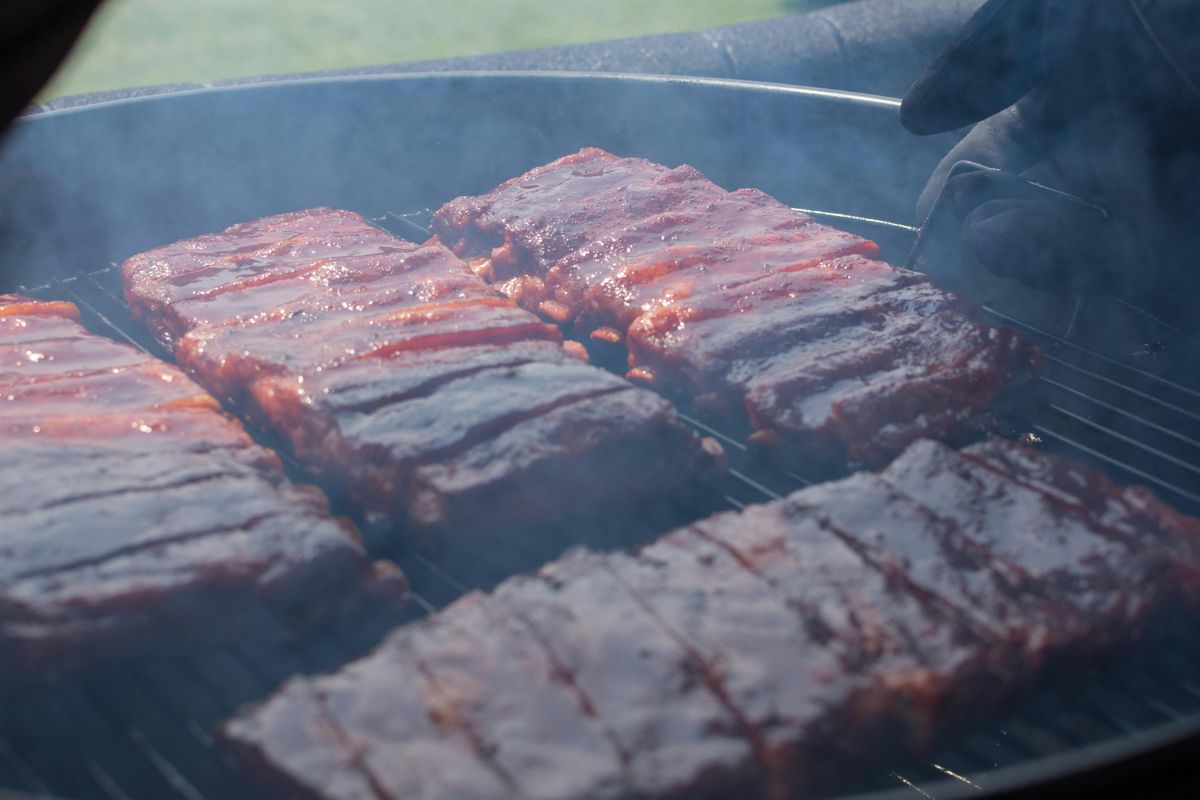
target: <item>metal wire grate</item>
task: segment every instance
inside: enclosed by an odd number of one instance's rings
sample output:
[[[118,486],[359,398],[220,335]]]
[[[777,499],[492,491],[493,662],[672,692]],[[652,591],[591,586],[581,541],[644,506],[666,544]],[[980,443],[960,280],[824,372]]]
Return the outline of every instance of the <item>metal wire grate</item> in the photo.
[[[445,605],[476,583],[413,552],[396,555],[415,589],[415,606],[408,614],[349,619],[302,641],[255,643],[215,648],[187,656],[157,656],[123,664],[0,702],[0,785],[42,797],[120,800],[237,800],[259,796],[237,764],[226,757],[212,737],[213,728],[243,703],[265,696],[291,674],[324,671],[364,653],[394,626]],[[1067,761],[1086,747],[1103,742],[1098,759],[1200,729],[1200,639],[1192,629],[1160,633],[1171,646],[1152,648],[1136,662],[1097,664],[1055,681],[1002,717],[961,733],[928,763],[899,765],[862,778],[858,791],[898,791],[901,796],[947,797],[973,793]],[[1084,326],[1072,321],[1065,334],[1012,308],[992,304],[985,309],[998,320],[1021,329],[1047,351],[1045,370],[1027,400],[1010,415],[1011,432],[1039,438],[1046,448],[1099,464],[1119,479],[1149,483],[1166,499],[1188,513],[1200,513],[1200,391],[1171,373],[1174,352],[1190,357],[1192,342],[1148,340],[1145,354],[1101,352],[1080,342]],[[40,297],[73,300],[91,327],[164,358],[166,354],[134,323],[121,296],[118,270],[113,266],[24,291]],[[732,463],[720,486],[725,504],[736,508],[780,496],[830,475],[788,473],[750,459],[739,433],[717,429],[699,418],[684,416],[700,432],[720,439]],[[883,221],[812,211],[815,215],[903,248],[917,229]],[[428,211],[407,214],[387,213],[372,222],[410,240],[427,237]],[[304,477],[295,463],[288,463],[294,477]]]

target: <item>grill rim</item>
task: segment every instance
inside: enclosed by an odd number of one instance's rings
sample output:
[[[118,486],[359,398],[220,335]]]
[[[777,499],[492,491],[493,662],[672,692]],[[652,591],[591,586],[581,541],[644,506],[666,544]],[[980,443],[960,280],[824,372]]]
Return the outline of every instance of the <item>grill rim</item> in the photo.
[[[455,70],[445,71],[380,73],[357,75],[328,75],[249,78],[243,83],[224,85],[192,86],[150,94],[115,98],[101,98],[64,108],[32,108],[13,122],[14,129],[27,121],[71,116],[97,109],[155,104],[180,98],[214,96],[310,86],[405,83],[440,81],[451,83],[455,81],[516,82],[534,80],[539,82],[641,84],[695,86],[842,102],[895,111],[898,117],[901,102],[899,98],[856,91],[763,81],[695,75],[659,75],[648,73],[596,72],[541,70]]]

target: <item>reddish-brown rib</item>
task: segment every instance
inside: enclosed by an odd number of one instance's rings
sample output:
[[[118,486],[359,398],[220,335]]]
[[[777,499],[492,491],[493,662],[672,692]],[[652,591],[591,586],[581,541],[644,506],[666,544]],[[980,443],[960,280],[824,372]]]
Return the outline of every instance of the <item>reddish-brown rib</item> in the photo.
[[[386,797],[451,798],[465,793],[463,785],[446,785],[431,764],[450,774],[477,775],[487,766],[501,769],[505,779],[472,784],[473,797],[789,798],[829,793],[867,770],[927,751],[938,738],[1033,686],[1049,668],[1139,640],[1155,618],[1183,602],[1199,609],[1200,523],[1158,504],[1143,488],[1118,488],[1094,470],[1001,441],[986,442],[963,454],[929,440],[913,445],[880,474],[862,473],[674,531],[635,553],[575,552],[529,576],[510,579],[487,595],[475,594],[391,636],[379,650],[332,676],[304,679],[228,724],[224,735],[266,773],[321,800],[355,797],[325,779],[331,749],[313,732],[307,697],[331,687],[341,693],[341,720],[372,764],[390,766],[381,786]],[[439,693],[415,691],[422,677],[413,660],[446,677]],[[433,718],[452,718],[454,724],[430,731]]]
[[[1037,352],[1013,331],[979,324],[974,306],[934,287],[918,275],[874,260],[879,250],[872,242],[820,224],[756,190],[725,191],[688,166],[674,169],[589,148],[518,176],[483,196],[454,199],[434,214],[433,233],[523,305],[568,328],[574,338],[627,347],[630,377],[724,414],[744,414],[757,433],[752,438],[785,457],[882,463],[920,436],[956,441],[988,427],[987,411],[1005,389],[1035,367]],[[831,352],[842,362],[840,370],[826,369]],[[916,322],[936,319],[917,334]]]
[[[713,463],[699,440],[678,421],[669,403],[565,352],[560,331],[495,291],[443,246],[407,243],[375,228],[350,212],[318,209],[262,219],[135,256],[123,265],[127,297],[136,314],[173,347],[178,361],[212,391],[288,441],[296,457],[372,522],[370,531],[386,538],[405,528],[422,542],[500,562],[492,552],[502,540],[505,557],[524,552],[539,560],[557,553],[577,532],[567,520],[585,521],[595,508],[616,519],[636,513],[642,500],[675,491],[705,473]],[[618,458],[627,468],[611,469]]]
[[[73,304],[0,295],[0,553],[0,678],[20,680],[46,676],[147,649],[263,634],[287,623],[301,623],[368,589],[386,588],[391,597],[401,593],[404,582],[395,568],[369,564],[352,524],[332,518],[320,492],[288,483],[274,454],[254,444],[240,424],[221,412],[218,402],[176,368],[80,327]]]

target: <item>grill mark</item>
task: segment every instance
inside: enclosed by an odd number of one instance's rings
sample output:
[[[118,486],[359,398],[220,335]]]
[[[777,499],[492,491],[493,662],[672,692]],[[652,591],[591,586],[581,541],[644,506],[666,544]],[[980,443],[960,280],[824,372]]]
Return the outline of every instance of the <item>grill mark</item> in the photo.
[[[732,718],[752,752],[764,784],[771,785],[771,776],[769,751],[760,733],[733,701],[720,679],[713,671],[707,661],[688,637],[656,612],[649,602],[616,572],[604,558],[599,561],[603,569],[622,587],[625,592],[686,655],[700,671],[705,687]]]
[[[455,695],[446,689],[437,679],[428,665],[415,651],[412,655],[418,671],[424,679],[432,693],[440,697],[447,705],[455,710],[453,729],[460,732],[467,740],[477,759],[490,771],[516,796],[519,792],[519,785],[513,776],[495,760],[486,742],[480,734],[470,723],[466,716],[458,713]]]
[[[271,461],[273,457],[272,451],[260,447],[246,435],[245,439],[234,442],[223,442],[215,444],[208,441],[198,439],[188,445],[188,449],[181,450],[181,454],[186,456],[216,453],[228,453],[235,462],[244,466],[260,464],[264,455]],[[84,452],[82,457],[90,459],[97,454],[107,457],[113,452],[107,445],[95,444],[90,439],[83,442]],[[34,440],[23,439],[13,443],[12,448],[18,448],[38,450],[36,445],[29,443]],[[145,453],[131,447],[121,449],[121,453],[128,453],[130,457],[139,457]],[[238,454],[249,453],[253,455],[252,461],[245,462],[238,460]],[[62,447],[67,448],[80,446],[76,443],[69,444],[64,441]]]
[[[918,392],[937,386],[947,380],[954,381],[968,363],[989,350],[986,344],[971,350],[958,360],[935,363],[923,359],[915,363],[904,364],[903,359],[911,351],[912,339],[922,333],[919,329],[902,334],[906,339],[897,343],[899,347],[888,354],[885,363],[879,364],[872,373],[839,375],[839,380],[849,377],[860,377],[861,385],[846,393],[852,400],[865,394],[869,398],[883,397],[886,404],[894,405],[896,400],[888,396],[903,387]],[[957,390],[959,400],[966,405],[983,406],[990,402],[990,398],[980,398],[965,394],[957,383],[953,388]],[[888,374],[902,368],[920,370],[919,374],[898,376]],[[998,371],[990,363],[987,368],[989,372]],[[913,414],[927,413],[918,408]],[[971,324],[964,318],[963,323]],[[989,386],[985,391],[993,391]]]
[[[842,369],[816,378],[824,382],[811,385],[813,390],[820,390],[833,382],[852,377],[862,377],[864,386],[872,385],[868,381],[883,372],[895,369],[906,354],[911,352],[914,337],[920,338],[924,324],[938,314],[947,313],[950,309],[941,309],[928,318],[916,318],[904,324],[897,330],[880,329],[887,335],[886,350],[878,355],[875,363],[868,359],[868,367],[875,371],[865,374],[854,368],[862,365],[849,363]],[[917,376],[893,378],[893,382],[909,383],[915,380],[927,379],[953,372],[984,350],[986,346],[978,346],[955,362],[941,363],[932,363],[922,360],[916,365],[928,370]],[[817,361],[840,358],[861,349],[852,344],[817,357]],[[883,321],[887,323],[894,321],[894,317]],[[852,333],[854,329],[847,329],[847,333]],[[811,374],[806,372],[806,378]]]
[[[1131,558],[1144,558],[1153,553],[1155,545],[1164,543],[1140,539],[1115,527],[1104,523],[1097,517],[1092,517],[1080,503],[1067,500],[1047,489],[1028,482],[1016,475],[1012,475],[983,458],[959,451],[959,456],[1012,483],[1044,497],[1053,505],[1065,510],[1082,523],[1083,527],[1098,538],[1115,542],[1127,550]],[[1168,546],[1156,564],[1158,569],[1177,570],[1196,575],[1198,569],[1185,559],[1172,553],[1167,541]],[[1115,575],[1112,565],[1107,560],[1092,564],[1107,577],[1111,584],[1121,581]],[[1183,591],[1178,585],[1162,587],[1166,594],[1174,593],[1178,594]],[[1094,614],[1082,608],[1081,613],[1090,618],[1095,618]],[[1067,590],[1074,588],[1074,581],[1067,582]]]
[[[752,562],[738,549],[724,540],[708,532],[703,526],[703,522],[692,524],[689,529],[708,542],[725,551],[736,562],[748,572],[767,586],[779,590],[777,583],[769,578],[754,566]]]
[[[559,342],[561,336],[555,327],[539,321],[534,321],[497,328],[492,327],[412,337],[356,353],[348,358],[337,356],[305,367],[305,371],[320,369],[332,369],[342,364],[372,359],[385,359],[397,353],[411,351],[444,349],[492,344],[505,344],[530,340]],[[287,365],[247,358],[247,363],[253,363],[269,375],[287,375],[290,369]],[[187,336],[200,336],[212,330],[241,326],[241,320],[234,320],[227,323],[204,326],[187,331]],[[371,318],[363,318],[362,323],[362,333],[368,332]],[[182,363],[190,362],[185,351]],[[511,301],[506,300],[504,305],[511,305]]]
[[[245,290],[306,276],[328,266],[393,255],[407,255],[416,251],[405,247],[400,247],[389,241],[365,242],[360,240],[351,242],[352,247],[365,248],[363,251],[338,256],[332,255],[277,273],[258,274],[208,289],[198,291],[185,298],[179,298],[172,302],[203,301],[228,293]],[[202,267],[183,273],[176,273],[177,278],[193,278],[214,276],[232,267],[237,267],[251,254],[263,246],[255,245],[222,253],[217,256],[225,265]],[[283,241],[268,243],[267,247],[275,248],[281,245],[303,245],[311,241],[307,235],[300,235]],[[290,254],[282,254],[250,259],[259,261],[284,260],[291,258]],[[187,283],[177,283],[172,280],[172,285],[184,287]]]
[[[338,721],[329,707],[326,693],[312,682],[306,682],[306,686],[316,701],[318,718],[320,722],[332,736],[335,743],[345,755],[349,764],[363,779],[374,796],[378,800],[394,800],[385,789],[383,782],[378,778],[365,760],[365,755],[370,749],[357,742],[347,729]]]
[[[819,646],[827,645],[832,635],[825,627],[813,606],[790,595],[783,586],[757,569],[749,558],[737,548],[705,530],[697,523],[689,527],[702,538],[727,552],[739,565],[770,589],[786,608],[795,615],[803,631]],[[847,639],[840,642],[843,646],[834,650],[836,658],[848,669],[861,669],[863,664],[872,658],[870,650],[857,641]]]
[[[838,258],[861,254],[865,259],[878,254],[877,246],[870,242],[845,244],[806,258],[779,264],[768,273],[750,275],[711,287],[696,294],[688,295],[688,298],[699,298],[744,287],[760,281],[767,281],[780,275],[811,269]],[[632,279],[627,282],[635,286],[651,286],[660,281],[669,281],[673,278],[684,276],[687,272],[712,267],[714,260],[697,256],[693,262],[674,270],[669,270],[648,275],[644,280]],[[669,256],[650,253],[644,263],[636,262],[633,266],[638,269],[652,270],[660,264],[670,263]],[[720,247],[745,243],[748,239],[726,238],[713,243]],[[813,236],[793,243],[801,246],[810,242]],[[696,245],[687,245],[680,249],[681,253]]]
[[[628,749],[600,716],[592,699],[584,687],[577,682],[574,675],[556,651],[553,644],[527,614],[510,605],[509,610],[514,618],[530,633],[550,662],[554,676],[563,682],[585,715],[594,720],[615,751],[622,768],[622,772],[626,777],[626,786],[631,785],[628,778],[632,755]]]
[[[790,353],[796,344],[828,330],[851,333],[872,315],[878,314],[878,306],[874,304],[867,308],[833,310],[809,314],[790,321],[782,338],[774,336],[769,344],[763,340],[769,337],[764,332],[742,338],[736,346],[718,341],[713,345],[696,347],[703,359],[695,368],[702,373],[712,370],[714,361],[722,371],[721,362],[731,362],[736,369],[738,348],[744,348],[747,338],[764,350],[749,357],[758,360],[774,359]],[[630,324],[630,347],[631,364],[676,370],[687,367],[697,353],[664,344],[674,326],[664,327],[654,320],[664,311],[687,322],[726,322],[732,318],[727,310],[714,310],[703,313],[682,303],[642,314]],[[728,391],[741,393],[748,380],[723,374],[705,378],[706,382],[721,381]]]
[[[92,369],[84,369],[45,375],[39,375],[17,380],[0,382],[0,387],[7,388],[16,388],[38,384],[47,384],[67,380],[75,380],[105,375],[125,374],[145,365],[145,361],[138,361],[121,365]],[[171,371],[171,365],[164,362],[162,366]],[[114,368],[120,372],[113,372]]]
[[[767,273],[748,275],[715,285],[706,286],[700,291],[658,305],[672,305],[690,311],[690,304],[760,283],[767,283],[786,274],[810,270],[837,259],[860,254],[865,258],[878,254],[872,242],[845,245],[811,257],[780,266]],[[669,283],[680,278],[686,278],[688,273],[698,270],[703,273],[705,268],[714,265],[711,259],[693,257],[691,263],[673,270],[659,271],[655,269],[661,264],[671,263],[668,255],[674,248],[668,247],[658,251],[653,251],[645,255],[642,260],[631,265],[635,271],[629,279],[623,278],[615,285],[627,284],[633,287],[651,287],[660,281]],[[865,297],[872,297],[880,293],[906,288],[913,282],[893,267],[892,280],[877,287]],[[601,296],[613,278],[608,278],[588,287],[584,293],[584,299],[593,301]],[[698,319],[727,316],[727,309],[706,314],[695,313]],[[819,289],[823,279],[814,277],[813,282]],[[767,298],[777,296],[781,292],[775,291],[764,294]],[[738,243],[739,239],[724,239],[722,243]],[[691,245],[678,250],[686,254]]]
[[[192,541],[223,533],[248,532],[261,523],[278,515],[280,511],[274,511],[251,517],[234,528],[227,525],[218,525],[205,529],[119,547],[96,556],[60,564],[47,568],[13,573],[12,580],[23,580],[42,577],[100,564],[113,559],[123,557],[158,547]]]
[[[372,358],[382,359],[399,352],[421,350],[432,350],[488,344],[505,344],[522,341],[537,340],[558,341],[560,335],[556,328],[539,321],[499,328],[487,328],[417,337],[377,348],[365,353],[356,355],[353,360]],[[505,300],[505,305],[511,305],[511,301]]]
[[[257,380],[301,376],[316,371],[333,370],[344,364],[359,362],[372,359],[383,360],[401,352],[414,352],[426,350],[441,350],[484,345],[499,345],[532,341],[560,342],[560,335],[556,329],[544,323],[534,322],[500,328],[489,328],[415,337],[356,354],[348,358],[337,356],[308,366],[301,370],[284,364],[267,362],[247,357],[244,363],[254,365],[259,373],[249,381],[237,381],[231,387],[236,391],[247,392]],[[185,366],[211,391],[222,384],[219,368],[215,373],[206,362],[194,363],[191,350],[175,354],[180,364]]]
[[[1048,594],[1040,583],[1024,566],[997,553],[985,543],[971,535],[961,524],[950,518],[946,517],[887,478],[884,474],[877,475],[894,494],[914,504],[925,515],[966,544],[966,548],[984,567],[995,580],[1000,591],[1015,603],[1022,606],[1027,605],[1029,596],[1034,594],[1039,601],[1053,606],[1061,612],[1086,617],[1090,616],[1068,601]],[[993,564],[1004,568],[998,570]]]
[[[920,281],[904,281],[902,276],[893,276],[894,280],[875,280],[874,276],[869,276],[873,282],[863,293],[852,298],[850,302],[837,305],[831,299],[833,292],[825,291],[833,285],[831,278],[813,279],[814,289],[805,288],[800,294],[809,299],[815,297],[819,305],[816,311],[797,314],[788,321],[799,334],[809,333],[820,326],[828,326],[830,332],[852,336],[856,328],[881,324],[885,331],[888,324],[904,321],[904,316],[915,316],[895,334],[889,333],[889,337],[907,335],[934,316],[954,309],[942,298],[937,298],[941,305],[924,317],[906,314],[903,308],[905,301],[901,298],[899,310],[891,303],[897,294],[912,289]],[[780,291],[767,291],[761,297],[773,303],[782,302],[784,293]],[[719,309],[714,318],[728,317],[730,313],[725,309]],[[755,279],[768,284],[778,274]],[[806,338],[801,336],[796,340],[802,344]]]
[[[1030,482],[1018,475],[1010,473],[985,459],[966,452],[957,452],[958,456],[993,474],[998,475],[1006,481],[1046,498],[1055,507],[1067,511],[1075,518],[1082,521],[1085,529],[1104,534],[1104,538],[1120,543],[1138,555],[1147,548],[1147,541],[1113,527],[1088,514],[1087,510],[1080,502],[1069,500],[1048,488]]]
[[[691,526],[701,537],[725,550],[740,564],[770,587],[785,600],[787,607],[795,611],[805,629],[809,628],[810,620],[806,618],[805,612],[811,613],[811,608],[793,598],[779,585],[756,569],[750,561],[733,546],[708,533],[698,525]],[[841,541],[866,565],[878,573],[890,584],[898,577],[884,565],[878,564],[866,554],[865,548],[858,546],[852,536],[828,523],[828,521],[818,516],[814,520],[821,528],[833,534]],[[950,608],[958,609],[939,595],[927,592],[921,587],[908,580],[904,587],[924,606],[923,595],[931,594],[931,599],[944,601]],[[926,661],[917,644],[908,631],[892,631],[901,636],[920,661]],[[850,641],[856,655],[861,658],[866,658],[867,650]],[[979,637],[973,624],[967,628],[972,635]],[[940,616],[949,616],[941,611]]]
[[[882,576],[886,582],[893,586],[900,587],[924,609],[932,615],[961,628],[979,643],[986,644],[992,639],[989,635],[979,630],[978,625],[959,606],[932,589],[915,582],[901,565],[880,559],[870,547],[822,515],[817,515],[816,523],[835,536],[859,556],[862,562]],[[910,632],[901,628],[896,630],[914,650],[914,654],[919,661],[928,665],[928,661]]]
[[[18,349],[62,343],[67,344],[79,342],[92,343],[96,341],[96,337],[80,334],[80,322],[76,319],[63,317],[64,327],[69,328],[70,332],[65,332],[61,335],[55,335],[47,336],[40,328],[31,330],[30,335],[35,337],[17,341],[11,341],[5,340],[0,347],[0,351],[11,349]],[[98,341],[103,344],[116,343],[106,339],[102,339]],[[56,317],[42,317],[39,319],[53,319]]]
[[[827,373],[816,372],[812,367],[820,368],[821,362],[837,359],[862,349],[860,345],[853,345],[813,357],[795,358],[793,362],[809,363],[792,378],[775,379],[771,385],[776,391],[785,390],[802,399],[823,392],[838,382],[853,378],[859,378],[865,386],[871,378],[894,367],[897,357],[901,355],[899,348],[890,349],[877,356],[877,364],[868,360],[866,366],[862,361],[847,363],[841,368]],[[847,389],[837,394],[831,402],[831,408],[837,405],[838,398],[845,396],[851,390]],[[794,355],[794,349],[790,348],[774,356]],[[864,366],[875,371],[865,374],[861,371]],[[861,326],[847,331],[861,330]],[[815,427],[806,423],[805,427]],[[906,382],[911,379],[901,379]]]
[[[336,260],[331,258],[301,266],[290,270],[274,273],[259,274],[208,289],[195,292],[185,298],[181,298],[174,302],[205,301],[232,292],[238,292],[272,284],[280,281],[303,277]],[[179,277],[192,277],[214,275],[224,271],[229,267],[223,266],[201,269]],[[231,266],[238,267],[238,257],[226,257],[222,259]],[[183,286],[187,284],[176,284]]]
[[[335,319],[340,312],[347,322],[353,320],[355,332],[367,332],[378,322],[399,322],[406,325],[413,318],[440,312],[449,312],[474,307],[515,307],[512,301],[502,297],[481,297],[468,300],[438,302],[397,309],[380,306],[352,314],[344,307],[340,309],[332,306],[333,298],[323,298],[330,301],[330,307],[306,308],[304,304],[314,296],[310,293],[290,303],[267,310],[262,310],[247,317],[239,315],[221,320],[198,322],[177,310],[177,306],[190,302],[185,300],[163,305],[162,315],[172,314],[178,317],[183,328],[182,333],[201,335],[231,329],[246,329],[248,320],[254,320],[254,325],[268,325],[275,322],[285,321],[298,314],[311,314],[314,318],[330,315]],[[439,319],[443,317],[427,316],[431,319]]]
[[[180,479],[176,479],[160,484],[154,483],[119,487],[102,491],[88,492],[58,499],[33,508],[26,508],[5,512],[5,516],[16,515],[27,515],[49,510],[74,503],[94,500],[112,496],[131,494],[154,493],[194,484],[204,483],[227,477],[232,478],[245,477],[225,468],[219,471],[202,472],[198,475]]]
[[[634,387],[627,385],[620,385],[574,395],[568,395],[551,402],[542,404],[508,414],[466,430],[459,441],[426,451],[408,461],[412,468],[428,465],[433,462],[454,458],[484,441],[492,440],[519,424],[555,410],[587,400],[595,399],[609,395],[627,391],[635,391]]]
[[[499,307],[516,309],[514,302],[504,296],[486,296],[472,299],[430,303],[409,308],[404,308],[378,315],[386,319],[393,321],[407,322],[412,319],[445,311],[452,311],[469,308],[480,307]]]
[[[528,357],[519,357],[512,360],[480,365],[437,376],[410,388],[375,399],[337,407],[335,413],[355,413],[370,414],[386,406],[399,402],[424,398],[429,396],[442,386],[453,381],[472,376],[491,369],[507,369],[540,362]],[[357,384],[356,388],[370,384]]]

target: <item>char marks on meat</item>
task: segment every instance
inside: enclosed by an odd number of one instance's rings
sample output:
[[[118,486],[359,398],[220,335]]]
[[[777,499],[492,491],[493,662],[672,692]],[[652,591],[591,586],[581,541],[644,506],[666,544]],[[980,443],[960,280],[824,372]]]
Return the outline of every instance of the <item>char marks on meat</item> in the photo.
[[[127,297],[136,314],[173,348],[178,361],[203,384],[288,442],[298,459],[387,533],[399,522],[419,538],[451,552],[471,553],[495,565],[509,558],[528,567],[562,551],[564,541],[536,533],[556,528],[565,536],[573,529],[565,520],[583,520],[599,511],[610,521],[634,512],[640,502],[669,495],[713,466],[714,456],[678,419],[667,401],[582,361],[563,346],[559,331],[490,287],[443,246],[411,244],[367,224],[357,213],[317,208],[258,220],[135,256],[124,265]]]
[[[925,439],[912,446],[887,469],[801,490],[779,501],[717,516],[675,531],[637,552],[605,554],[577,550],[532,575],[512,578],[487,595],[476,593],[390,636],[377,651],[329,676],[293,679],[268,701],[242,712],[224,728],[224,737],[261,771],[303,796],[317,798],[598,798],[789,797],[833,788],[872,762],[924,751],[943,731],[1030,687],[1047,668],[1130,641],[1170,604],[1195,601],[1200,563],[1200,522],[1174,513],[1142,488],[1118,488],[1094,470],[1004,442],[984,442],[960,453]]]
[[[289,483],[276,456],[253,442],[240,424],[222,412],[216,400],[178,370],[128,346],[85,331],[72,304],[0,295],[0,587],[0,679],[22,679],[54,673],[187,638],[201,642],[267,633],[312,619],[368,588],[399,594],[405,585],[396,568],[369,564],[353,526],[330,516],[323,494]]]
[[[818,223],[756,190],[724,191],[688,165],[674,169],[589,148],[523,174],[482,196],[453,199],[435,214],[432,228],[437,237],[517,300],[557,322],[570,324],[574,335],[627,345],[630,376],[651,382],[668,393],[722,409],[745,409],[758,442],[777,445],[775,453],[880,464],[919,437],[959,440],[987,426],[986,409],[1036,362],[1036,351],[1010,330],[980,324],[970,303],[934,287],[924,276],[879,262],[874,243]]]

